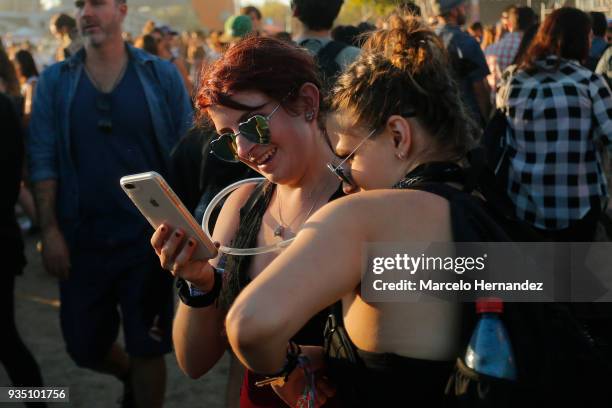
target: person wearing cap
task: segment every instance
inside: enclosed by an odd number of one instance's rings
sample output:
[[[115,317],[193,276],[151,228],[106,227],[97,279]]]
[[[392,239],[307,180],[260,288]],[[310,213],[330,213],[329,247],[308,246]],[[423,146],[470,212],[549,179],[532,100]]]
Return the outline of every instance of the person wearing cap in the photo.
[[[224,24],[224,30],[223,34],[220,39],[222,43],[228,44],[230,45],[240,40],[250,34],[254,32],[253,27],[252,19],[247,15],[233,15],[226,20]]]
[[[460,28],[466,23],[466,10],[464,0],[436,0],[435,7],[439,20],[439,24],[435,31],[441,38],[448,52],[459,83],[462,99],[472,114],[472,118],[483,127],[488,120],[491,108],[490,89],[486,79],[490,72],[487,65],[483,52],[476,40]]]
[[[192,96],[193,89],[193,85],[191,81],[185,60],[179,55],[175,55],[172,51],[172,38],[178,34],[175,30],[174,32],[169,26],[165,25],[160,27],[156,27],[151,33],[158,43],[157,51],[157,55],[161,58],[170,62],[176,67],[182,78],[188,95]]]

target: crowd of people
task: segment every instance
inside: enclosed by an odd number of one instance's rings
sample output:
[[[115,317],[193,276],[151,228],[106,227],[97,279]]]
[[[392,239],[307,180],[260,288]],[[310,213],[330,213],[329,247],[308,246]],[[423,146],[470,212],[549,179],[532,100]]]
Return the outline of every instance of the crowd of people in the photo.
[[[29,43],[0,48],[0,113],[8,142],[0,162],[11,193],[3,197],[0,218],[1,252],[10,267],[2,275],[2,322],[7,330],[0,357],[15,386],[43,386],[40,369],[18,334],[14,314],[14,282],[25,266],[23,237],[15,215],[16,204],[31,222],[31,232],[40,236],[43,267],[59,280],[61,306],[59,320],[68,355],[78,366],[114,376],[124,385],[121,407],[162,407],[166,388],[165,354],[174,352],[181,369],[192,379],[205,375],[229,351],[231,360],[225,399],[229,407],[333,406],[503,406],[532,402],[594,406],[604,398],[612,402],[607,382],[612,376],[612,313],[560,305],[590,340],[587,354],[602,357],[575,361],[566,356],[567,372],[541,367],[546,382],[520,381],[515,388],[466,371],[458,360],[465,354],[465,329],[473,323],[466,308],[454,302],[369,303],[361,295],[363,242],[449,242],[514,240],[556,242],[592,242],[605,219],[608,199],[607,147],[612,139],[612,43],[606,15],[563,6],[542,17],[526,6],[509,6],[494,27],[468,22],[465,0],[436,0],[435,14],[426,19],[417,5],[405,1],[381,22],[334,26],[344,0],[292,0],[291,11],[302,29],[297,33],[266,33],[260,10],[250,5],[226,20],[223,31],[181,33],[150,20],[134,39],[121,26],[128,12],[127,0],[77,0],[75,16],[56,15],[49,26],[59,45],[52,64],[41,63]],[[213,222],[213,240],[223,249],[258,249],[256,256],[221,252],[217,259],[191,259],[198,242],[173,225],[163,224],[154,232],[119,187],[120,177],[148,171],[161,173],[199,222],[211,198],[232,182],[257,176],[261,180],[238,187],[223,203]],[[471,380],[450,386],[458,371]],[[479,163],[477,151],[485,148],[488,162]],[[117,341],[120,325],[125,333],[125,346]],[[495,393],[511,392],[500,400]]]

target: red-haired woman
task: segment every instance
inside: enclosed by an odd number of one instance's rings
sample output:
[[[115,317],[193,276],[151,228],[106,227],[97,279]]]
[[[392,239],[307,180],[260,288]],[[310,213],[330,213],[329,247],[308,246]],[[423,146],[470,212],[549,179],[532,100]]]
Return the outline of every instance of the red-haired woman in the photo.
[[[599,143],[609,144],[612,133],[612,94],[603,77],[592,72],[581,65],[589,55],[591,28],[591,21],[587,14],[575,8],[564,7],[554,11],[545,19],[522,60],[505,72],[497,97],[497,106],[505,112],[510,129],[505,138],[510,165],[507,185],[508,193],[515,204],[517,216],[540,230],[544,236],[553,241],[592,241],[597,221],[607,199],[608,193],[600,155],[597,149]]]
[[[294,237],[309,216],[330,200],[342,194],[339,181],[327,170],[326,163],[336,160],[322,125],[322,98],[316,66],[311,56],[296,46],[272,38],[250,37],[234,45],[204,72],[196,102],[201,114],[213,122],[219,137],[212,143],[212,152],[222,159],[242,162],[262,174],[268,180],[258,185],[242,186],[229,196],[220,213],[214,229],[213,239],[221,244],[240,248],[268,246]],[[195,261],[190,259],[196,244],[192,239],[185,240],[183,232],[168,225],[161,225],[150,240],[165,268],[189,283],[181,285],[180,296],[188,305],[180,302],[176,315],[173,332],[175,350],[180,367],[192,378],[200,377],[216,364],[229,346],[224,331],[224,319],[227,310],[242,289],[276,258],[278,251],[252,256],[223,255],[215,260]],[[251,372],[247,372],[241,393],[241,407],[270,407],[283,406],[283,402],[268,387],[258,388],[254,383],[259,379]],[[301,344],[321,345],[326,314],[319,314],[303,327],[294,340]],[[223,283],[219,271],[224,268]],[[296,282],[297,289],[304,282]]]

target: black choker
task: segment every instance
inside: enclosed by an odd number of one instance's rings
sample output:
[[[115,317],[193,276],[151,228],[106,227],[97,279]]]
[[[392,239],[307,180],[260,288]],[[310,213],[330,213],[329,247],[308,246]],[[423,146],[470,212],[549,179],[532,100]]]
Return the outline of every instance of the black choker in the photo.
[[[465,181],[465,172],[458,164],[451,162],[429,162],[418,166],[407,174],[407,175],[395,184],[392,188],[397,189],[402,189],[407,188],[416,184],[434,182],[442,183],[453,182],[463,184]]]

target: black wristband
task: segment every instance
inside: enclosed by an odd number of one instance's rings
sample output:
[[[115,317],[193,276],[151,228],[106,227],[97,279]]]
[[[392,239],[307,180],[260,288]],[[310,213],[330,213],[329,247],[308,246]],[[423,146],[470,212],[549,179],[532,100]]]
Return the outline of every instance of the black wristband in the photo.
[[[176,282],[177,292],[179,297],[183,304],[195,308],[207,307],[216,301],[220,293],[222,285],[222,272],[213,267],[214,283],[212,290],[202,295],[194,296],[191,293],[189,283],[185,280],[179,277]]]
[[[289,376],[298,365],[299,363],[299,357],[301,353],[301,347],[297,344],[291,341],[288,347],[284,366],[277,372],[272,374],[268,374],[256,373],[266,378],[261,381],[257,381],[254,385],[262,386],[274,383],[280,380],[287,381]]]

